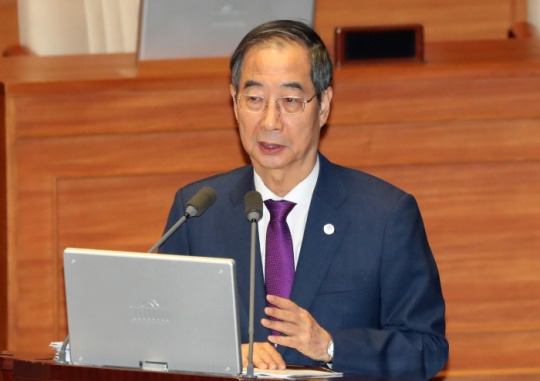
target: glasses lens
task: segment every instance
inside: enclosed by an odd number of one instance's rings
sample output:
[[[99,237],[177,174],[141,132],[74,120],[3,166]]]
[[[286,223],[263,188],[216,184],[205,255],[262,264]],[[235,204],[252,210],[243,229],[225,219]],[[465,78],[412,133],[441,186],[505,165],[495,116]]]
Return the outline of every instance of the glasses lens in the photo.
[[[265,108],[266,104],[265,98],[260,96],[244,95],[240,98],[240,106],[244,109],[251,112],[261,112]]]
[[[260,113],[264,111],[268,105],[268,101],[262,96],[244,94],[238,98],[240,108],[253,113]],[[301,113],[304,109],[306,101],[300,97],[283,97],[271,102],[275,102],[280,112],[284,114],[296,114]],[[312,97],[308,102],[311,101]]]
[[[279,105],[281,111],[288,114],[294,114],[299,113],[303,111],[304,103],[303,98],[293,97],[283,97],[285,98],[281,98],[277,101]]]

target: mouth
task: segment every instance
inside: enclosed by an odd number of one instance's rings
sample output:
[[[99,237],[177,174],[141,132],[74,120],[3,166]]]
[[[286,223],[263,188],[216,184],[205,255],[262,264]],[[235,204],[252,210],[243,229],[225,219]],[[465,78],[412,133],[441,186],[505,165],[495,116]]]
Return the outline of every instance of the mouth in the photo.
[[[284,146],[279,144],[273,143],[263,142],[259,142],[258,145],[260,150],[265,153],[270,154],[274,154],[279,152],[284,149]]]

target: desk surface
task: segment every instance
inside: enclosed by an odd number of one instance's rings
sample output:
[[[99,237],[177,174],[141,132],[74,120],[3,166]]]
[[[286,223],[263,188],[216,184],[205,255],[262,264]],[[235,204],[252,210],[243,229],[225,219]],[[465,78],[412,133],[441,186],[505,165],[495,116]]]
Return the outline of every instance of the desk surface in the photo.
[[[84,379],[92,380],[115,381],[119,380],[134,381],[222,381],[242,380],[242,377],[227,377],[214,375],[159,372],[128,369],[120,369],[100,367],[90,367],[55,364],[51,356],[25,353],[17,354],[8,353],[6,354],[0,354],[0,371],[6,380],[14,380],[23,379],[27,381],[34,380],[77,381]],[[346,376],[338,379],[346,381],[392,381],[391,379],[371,377]],[[318,380],[334,380],[334,378],[318,378]]]
[[[23,83],[44,82],[133,78],[149,78],[211,76],[229,76],[228,58],[195,59],[175,60],[173,66],[170,61],[157,61],[143,62],[138,65],[134,54],[105,54],[103,55],[61,56],[38,57],[31,56],[0,58],[0,82],[9,83]],[[540,63],[540,39],[523,40],[454,41],[425,43],[425,64],[401,64],[398,71],[393,64],[377,65],[357,65],[364,70],[387,70],[399,73],[412,71],[417,72],[421,69],[425,69],[426,65],[440,67],[460,65],[475,65],[482,64],[484,71],[486,63],[497,66],[510,65],[518,69],[525,63],[530,70],[531,61]],[[337,76],[343,69],[336,69]]]

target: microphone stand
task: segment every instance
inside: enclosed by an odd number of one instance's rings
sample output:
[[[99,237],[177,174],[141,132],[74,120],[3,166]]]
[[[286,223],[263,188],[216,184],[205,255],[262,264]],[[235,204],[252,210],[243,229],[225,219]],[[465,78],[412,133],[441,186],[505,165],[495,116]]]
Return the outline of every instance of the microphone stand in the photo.
[[[152,253],[164,243],[190,216],[190,212],[186,212],[165,234],[160,238],[158,242],[156,242],[148,252],[148,253]],[[189,205],[188,208],[190,207]]]
[[[68,347],[70,341],[69,338],[69,334],[68,334],[65,339],[58,354],[58,358],[56,362],[60,364],[68,364],[71,362],[67,360],[67,345]]]
[[[249,292],[250,296],[249,307],[249,313],[248,332],[249,338],[248,361],[245,378],[257,378],[254,375],[253,352],[254,338],[254,315],[255,293],[255,269],[257,222],[261,219],[263,212],[263,202],[260,193],[255,190],[251,190],[245,195],[246,217],[251,224],[250,271],[250,288]]]
[[[249,343],[248,362],[246,375],[243,377],[248,378],[257,378],[254,375],[253,354],[254,328],[254,310],[255,288],[255,257],[256,249],[255,251],[256,239],[257,219],[253,218],[251,221],[251,237],[250,260],[250,288],[249,295],[250,293],[249,310],[249,323],[248,327]]]

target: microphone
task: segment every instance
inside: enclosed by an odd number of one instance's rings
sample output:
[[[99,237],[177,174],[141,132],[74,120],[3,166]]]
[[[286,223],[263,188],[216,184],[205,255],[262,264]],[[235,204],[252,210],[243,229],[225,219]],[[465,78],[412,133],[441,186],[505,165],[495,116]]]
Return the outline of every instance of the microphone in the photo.
[[[152,253],[164,243],[189,217],[195,217],[199,216],[215,203],[217,195],[213,188],[206,186],[202,188],[187,202],[185,214],[174,224],[148,252],[148,253]]]
[[[186,212],[187,217],[195,217],[199,216],[205,212],[208,208],[214,204],[217,198],[216,191],[212,188],[208,186],[205,186],[198,191],[187,203]]]
[[[250,297],[249,306],[249,320],[248,327],[249,341],[248,364],[245,378],[254,378],[253,352],[254,320],[255,279],[255,251],[257,222],[262,218],[263,212],[263,203],[261,194],[255,190],[251,190],[245,196],[245,216],[251,223],[251,249],[250,253],[251,257],[250,262],[250,288],[249,293]]]
[[[248,192],[245,196],[245,215],[247,219],[252,223],[254,219],[256,223],[262,218],[263,210],[263,203],[261,194],[254,190]]]

